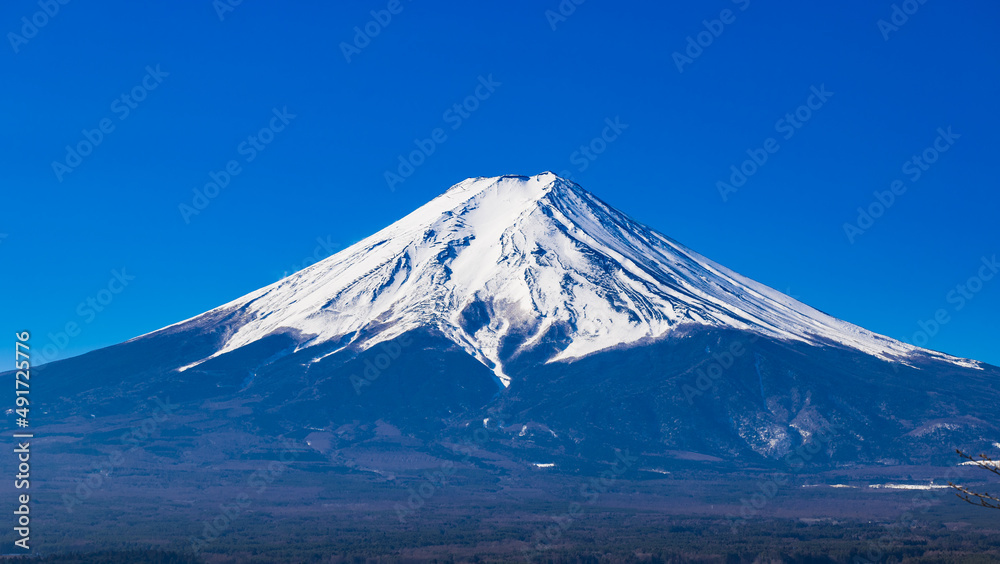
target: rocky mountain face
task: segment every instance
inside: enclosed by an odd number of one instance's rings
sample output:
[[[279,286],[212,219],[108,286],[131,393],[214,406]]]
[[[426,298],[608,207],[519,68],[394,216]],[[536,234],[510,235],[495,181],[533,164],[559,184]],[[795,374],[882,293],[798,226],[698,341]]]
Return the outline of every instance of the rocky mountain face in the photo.
[[[380,232],[296,274],[203,314],[121,344],[36,369],[41,424],[73,438],[72,427],[113,420],[122,428],[141,419],[152,398],[169,399],[183,425],[157,440],[165,463],[181,464],[207,443],[269,438],[292,440],[324,461],[391,475],[411,467],[385,452],[405,450],[434,459],[474,428],[493,434],[489,457],[501,466],[582,469],[616,449],[642,454],[648,467],[704,464],[731,467],[783,466],[808,447],[803,464],[816,468],[952,463],[954,447],[990,446],[1000,435],[992,411],[999,398],[1000,369],[911,346],[832,317],[721,266],[615,210],[579,186],[547,174],[467,179]],[[60,442],[69,451],[98,440],[90,435]],[[225,445],[203,455],[225,458]]]

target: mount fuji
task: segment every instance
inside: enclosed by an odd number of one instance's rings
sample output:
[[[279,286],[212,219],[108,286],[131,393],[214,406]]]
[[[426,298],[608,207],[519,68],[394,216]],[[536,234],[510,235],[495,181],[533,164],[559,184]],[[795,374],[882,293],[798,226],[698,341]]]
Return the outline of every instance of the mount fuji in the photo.
[[[922,356],[976,369],[979,364],[910,346],[834,318],[742,276],[633,221],[578,186],[549,172],[534,177],[514,176],[467,179],[390,226],[327,259],[285,279],[178,325],[206,324],[220,314],[231,313],[230,334],[216,352],[184,369],[286,330],[301,335],[296,350],[334,341],[342,343],[333,351],[317,356],[312,363],[347,347],[363,350],[417,328],[434,328],[490,369],[505,387],[510,384],[503,344],[516,337],[519,349],[528,349],[556,333],[567,345],[545,360],[551,362],[577,359],[599,351],[663,338],[683,324],[751,331],[774,338],[818,345],[836,344],[886,360],[904,363]]]
[[[897,465],[948,461],[957,446],[992,445],[1000,431],[989,411],[999,398],[1000,371],[988,365],[908,345],[835,318],[729,270],[619,212],[579,186],[551,173],[467,179],[383,230],[306,269],[203,314],[106,349],[37,368],[48,389],[36,392],[52,425],[94,417],[136,418],[151,397],[167,397],[202,427],[253,436],[301,439],[330,461],[344,460],[346,449],[379,443],[389,427],[427,454],[466,428],[481,427],[500,434],[492,449],[515,465],[541,460],[578,467],[613,448],[632,448],[660,467],[684,463],[773,464],[830,429],[837,430],[811,462],[818,466]],[[400,472],[397,462],[365,462],[378,472]],[[165,452],[191,452],[167,442]]]

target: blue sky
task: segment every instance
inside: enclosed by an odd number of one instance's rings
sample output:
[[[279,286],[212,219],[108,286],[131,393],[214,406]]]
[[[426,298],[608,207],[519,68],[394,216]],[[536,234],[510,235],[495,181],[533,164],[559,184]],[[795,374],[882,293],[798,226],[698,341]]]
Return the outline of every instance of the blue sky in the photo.
[[[2,329],[7,334],[31,329],[35,346],[60,359],[119,342],[228,302],[382,228],[466,177],[567,171],[579,183],[619,209],[723,264],[838,317],[894,337],[1000,365],[1000,282],[984,264],[1000,251],[997,184],[1000,4],[984,1],[956,3],[880,2],[803,3],[718,0],[692,3],[515,1],[500,3],[377,1],[290,5],[245,2],[234,7],[209,0],[156,4],[114,1],[100,3],[11,0],[0,8],[3,126],[0,174],[4,200],[0,234]],[[421,145],[427,153],[401,182],[385,180]],[[214,178],[227,186],[201,200],[194,194]]]

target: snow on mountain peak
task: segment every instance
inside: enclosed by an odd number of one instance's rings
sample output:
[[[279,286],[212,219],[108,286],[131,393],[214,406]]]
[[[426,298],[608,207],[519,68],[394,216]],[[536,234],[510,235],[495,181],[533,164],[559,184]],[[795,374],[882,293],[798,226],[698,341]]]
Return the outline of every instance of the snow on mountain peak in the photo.
[[[296,329],[303,339],[299,349],[351,335],[349,345],[364,349],[417,328],[432,326],[491,369],[503,385],[510,385],[501,351],[505,337],[523,338],[522,350],[558,332],[569,344],[548,361],[572,359],[620,345],[664,337],[683,323],[742,329],[773,337],[822,345],[841,344],[887,360],[902,361],[919,349],[836,319],[732,271],[635,222],[571,182],[548,172],[533,176],[478,177],[465,180],[383,230],[302,271],[214,310],[240,310],[238,326],[215,357],[277,332]],[[924,350],[926,354],[967,366],[979,365]],[[472,311],[477,322],[467,322]]]

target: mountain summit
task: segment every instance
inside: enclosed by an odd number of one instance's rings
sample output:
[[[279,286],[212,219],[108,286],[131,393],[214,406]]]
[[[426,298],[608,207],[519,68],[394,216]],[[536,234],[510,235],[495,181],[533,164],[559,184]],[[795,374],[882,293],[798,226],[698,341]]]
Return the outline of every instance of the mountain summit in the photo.
[[[170,398],[176,427],[156,443],[157,454],[177,462],[177,473],[188,459],[225,464],[281,439],[301,440],[328,469],[366,468],[382,476],[438,465],[440,456],[475,428],[497,433],[488,450],[497,472],[533,468],[538,460],[564,468],[594,467],[614,449],[631,449],[657,468],[690,464],[780,465],[786,455],[809,445],[812,467],[953,463],[955,447],[975,452],[992,444],[1000,430],[989,410],[998,401],[997,368],[909,346],[834,318],[727,269],[622,214],[573,183],[548,173],[533,175],[466,179],[395,223],[335,255],[278,282],[188,320],[114,346],[34,369],[43,385],[33,390],[34,404],[52,426],[46,437],[75,430],[61,439],[85,449],[78,436],[106,437],[106,426],[135,427],[152,398]]]
[[[226,312],[228,334],[219,348],[184,370],[280,332],[295,335],[294,353],[321,344],[337,343],[335,347],[315,347],[315,362],[346,348],[364,350],[418,328],[433,328],[490,369],[504,387],[511,383],[505,367],[512,358],[544,342],[551,344],[543,361],[565,361],[621,346],[661,339],[685,324],[742,330],[783,340],[854,349],[886,361],[910,363],[915,356],[929,356],[967,367],[978,367],[976,363],[917,348],[839,320],[729,270],[619,212],[574,183],[548,172],[535,176],[508,176],[466,179],[387,228],[306,269],[182,324],[210,323]]]

